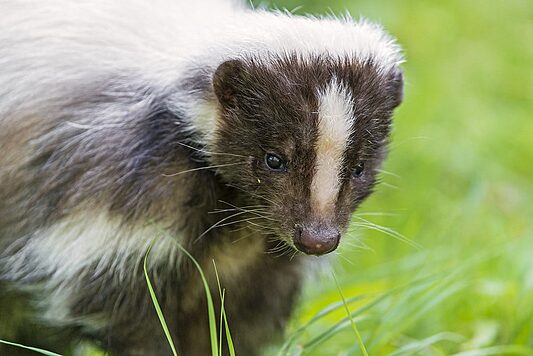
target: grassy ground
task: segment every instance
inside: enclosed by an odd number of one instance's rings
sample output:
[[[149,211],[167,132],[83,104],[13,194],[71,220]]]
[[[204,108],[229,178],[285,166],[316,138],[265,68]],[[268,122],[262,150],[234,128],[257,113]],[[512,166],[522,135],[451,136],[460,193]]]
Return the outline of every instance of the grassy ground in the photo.
[[[356,323],[370,354],[393,353],[435,355],[463,352],[467,355],[508,354],[533,354],[533,2],[510,0],[395,1],[367,0],[363,1],[309,1],[298,13],[340,12],[346,7],[356,18],[360,15],[382,23],[404,46],[407,59],[405,66],[406,86],[405,101],[397,113],[391,154],[384,168],[383,183],[354,219],[354,224],[361,224],[348,239],[354,245],[364,243],[368,249],[345,245],[336,264],[336,274],[346,297],[367,296],[348,305],[353,312],[367,305],[356,317]],[[328,333],[347,314],[343,307],[315,322],[301,333],[289,349],[309,355],[337,355],[360,354],[359,347],[349,321]],[[324,307],[341,299],[331,275],[325,275],[321,283],[311,283],[287,334],[292,335]],[[390,228],[421,245],[420,250],[374,229],[362,219]],[[295,8],[295,1],[275,2],[280,7]],[[277,354],[278,346],[270,353]]]

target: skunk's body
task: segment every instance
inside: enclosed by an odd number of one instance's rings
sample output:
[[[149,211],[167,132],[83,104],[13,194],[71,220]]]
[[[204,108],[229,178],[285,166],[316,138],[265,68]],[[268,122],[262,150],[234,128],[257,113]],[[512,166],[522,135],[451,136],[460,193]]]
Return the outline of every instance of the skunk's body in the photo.
[[[0,337],[66,352],[78,338],[90,338],[115,354],[168,354],[164,336],[150,301],[141,263],[151,241],[155,241],[148,260],[149,273],[178,348],[185,355],[209,354],[209,337],[203,285],[190,260],[176,247],[178,242],[198,260],[208,276],[214,295],[218,294],[211,262],[215,261],[226,293],[225,306],[238,354],[250,355],[284,327],[307,269],[304,254],[293,255],[294,248],[309,254],[324,254],[336,247],[354,209],[370,193],[388,136],[392,110],[401,102],[400,48],[376,25],[344,19],[306,19],[282,13],[251,11],[231,3],[211,1],[200,6],[187,1],[46,1],[4,1],[0,6],[0,193],[0,294],[1,308]],[[24,318],[8,305],[22,304]],[[39,334],[24,335],[35,324]]]

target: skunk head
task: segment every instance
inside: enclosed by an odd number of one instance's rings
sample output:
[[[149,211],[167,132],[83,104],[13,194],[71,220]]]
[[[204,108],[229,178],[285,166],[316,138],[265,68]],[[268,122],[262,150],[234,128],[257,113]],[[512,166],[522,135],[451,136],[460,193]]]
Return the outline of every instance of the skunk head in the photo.
[[[295,54],[267,60],[257,58],[230,60],[221,64],[214,74],[213,85],[219,105],[219,115],[213,141],[215,151],[225,153],[213,157],[224,180],[241,191],[251,206],[261,207],[269,231],[286,243],[307,254],[320,255],[333,251],[338,245],[342,234],[346,231],[352,212],[371,192],[376,179],[376,171],[384,157],[390,129],[392,111],[402,100],[402,76],[398,68],[384,69],[371,60],[360,62],[344,57],[317,56],[304,59]]]

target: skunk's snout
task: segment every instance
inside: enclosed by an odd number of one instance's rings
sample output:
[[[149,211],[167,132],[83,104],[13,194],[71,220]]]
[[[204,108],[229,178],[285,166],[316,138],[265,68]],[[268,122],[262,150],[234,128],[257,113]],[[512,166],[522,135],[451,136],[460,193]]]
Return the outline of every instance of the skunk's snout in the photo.
[[[322,255],[330,252],[336,249],[340,240],[340,234],[339,229],[328,226],[320,225],[318,226],[297,226],[295,230],[294,239],[294,243],[297,249],[307,254],[314,255]]]

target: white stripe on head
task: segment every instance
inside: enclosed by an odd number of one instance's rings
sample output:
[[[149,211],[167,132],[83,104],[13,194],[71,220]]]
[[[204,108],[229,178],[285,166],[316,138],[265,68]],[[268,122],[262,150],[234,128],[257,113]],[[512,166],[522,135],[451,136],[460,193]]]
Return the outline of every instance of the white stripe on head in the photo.
[[[311,186],[311,206],[314,213],[318,215],[325,215],[332,214],[340,187],[340,173],[343,163],[343,155],[348,145],[354,121],[352,93],[334,78],[324,91],[319,92],[318,133],[318,137],[315,149],[316,157],[315,170]]]

